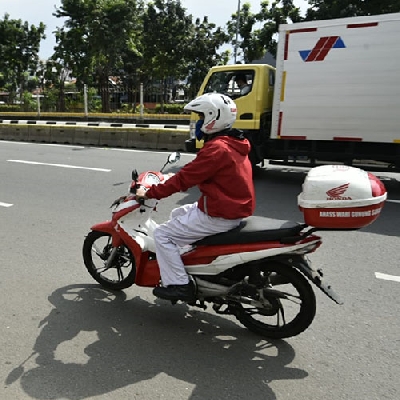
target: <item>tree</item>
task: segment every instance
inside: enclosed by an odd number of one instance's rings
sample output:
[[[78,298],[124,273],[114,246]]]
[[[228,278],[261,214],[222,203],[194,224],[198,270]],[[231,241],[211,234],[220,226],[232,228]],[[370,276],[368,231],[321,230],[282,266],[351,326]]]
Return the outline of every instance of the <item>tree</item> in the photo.
[[[57,55],[68,55],[68,62],[80,84],[94,82],[98,83],[98,88],[102,98],[102,112],[110,112],[109,77],[115,74],[119,75],[123,68],[123,56],[128,48],[133,51],[137,48],[138,33],[141,29],[140,20],[140,12],[141,0],[62,0],[62,6],[53,14],[59,18],[66,18],[63,27],[58,29],[56,36],[57,43],[56,50]]]
[[[331,1],[309,0],[308,3],[312,6],[307,10],[305,20],[319,20],[336,18],[351,17],[361,15],[359,6],[361,5],[361,1],[359,0],[350,1],[346,0],[335,0]]]
[[[400,0],[361,0],[362,6],[363,12],[364,10],[364,15],[375,15],[389,13],[400,12]]]
[[[40,72],[43,77],[43,92],[46,88],[47,94],[52,93],[52,100],[55,99],[55,103],[56,111],[61,112],[66,112],[65,95],[65,83],[67,79],[71,77],[71,71],[68,66],[68,62],[63,59],[57,58],[56,53],[44,63],[42,63]]]
[[[257,21],[257,15],[252,13],[250,3],[245,3],[240,7],[239,16],[237,12],[232,15],[231,19],[227,24],[227,29],[232,43],[235,49],[235,61],[236,63],[239,55],[242,58],[243,62],[247,63],[262,57],[264,54],[264,47],[257,39],[257,34],[260,32],[253,29],[254,25]]]
[[[308,2],[311,6],[307,11],[305,19],[308,20],[321,20],[328,19],[349,17],[369,15],[375,15],[387,13],[398,12],[400,11],[400,0],[322,0],[309,0]]]
[[[263,23],[263,25],[260,30],[256,32],[256,42],[275,57],[276,56],[279,27],[282,24],[294,23],[302,20],[300,13],[300,9],[294,5],[293,0],[283,0],[274,2],[269,7],[269,1],[261,1],[261,9],[257,16],[257,20]]]
[[[5,14],[4,19],[0,21],[0,66],[7,88],[10,92],[10,99],[14,98],[18,88],[20,89],[20,93],[21,99],[23,90],[26,82],[27,71],[35,72],[39,59],[38,54],[41,40],[45,38],[45,25],[41,22],[38,27],[33,25],[29,26],[28,22],[22,22],[22,20],[13,20],[9,19],[9,15]]]
[[[260,58],[268,51],[274,56],[276,55],[277,41],[277,33],[281,24],[301,21],[300,9],[294,5],[292,0],[283,0],[273,2],[271,6],[269,1],[262,1],[260,5],[261,9],[258,13],[252,14],[250,3],[244,3],[241,7],[239,13],[232,14],[232,18],[227,24],[229,34],[233,43],[240,51],[244,62],[248,63]],[[255,29],[254,26],[258,23],[262,24],[260,28]],[[236,43],[236,32],[240,35]]]
[[[190,35],[192,24],[192,20],[190,16],[186,15],[186,10],[182,6],[180,0],[156,0],[153,2],[149,3],[143,17],[143,31],[142,38],[144,69],[148,75],[153,81],[157,80],[162,87],[161,94],[162,92],[161,103],[163,104],[166,100],[167,78],[182,79],[187,75],[188,51],[192,45]]]
[[[208,22],[208,17],[204,16],[202,23],[198,17],[193,27],[193,31],[191,35],[190,46],[188,50],[188,58],[189,60],[186,72],[190,89],[188,94],[190,98],[195,97],[208,71],[212,66],[224,64],[228,62],[230,55],[230,51],[226,50],[218,54],[218,49],[229,40],[229,36],[220,28],[216,29],[216,25]]]

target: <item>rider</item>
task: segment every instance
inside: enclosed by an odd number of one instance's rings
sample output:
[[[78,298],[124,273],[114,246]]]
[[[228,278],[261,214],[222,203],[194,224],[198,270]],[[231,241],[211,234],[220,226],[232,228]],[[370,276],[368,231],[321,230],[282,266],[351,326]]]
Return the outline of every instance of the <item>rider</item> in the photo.
[[[242,219],[253,214],[255,206],[255,194],[252,176],[252,168],[248,156],[250,144],[240,131],[232,128],[237,112],[235,102],[227,96],[215,93],[207,93],[193,100],[184,107],[185,111],[191,111],[197,113],[200,119],[196,126],[196,136],[200,140],[204,134],[204,145],[195,158],[163,184],[151,186],[147,191],[143,188],[138,188],[136,194],[137,200],[152,198],[161,199],[197,185],[201,192],[199,200],[192,204],[187,204],[173,210],[169,220],[155,228],[154,235],[157,259],[160,269],[162,284],[152,291],[155,296],[169,300],[183,300],[191,303],[195,298],[195,289],[185,270],[180,254],[180,247],[191,244],[207,236],[231,230],[239,225]]]

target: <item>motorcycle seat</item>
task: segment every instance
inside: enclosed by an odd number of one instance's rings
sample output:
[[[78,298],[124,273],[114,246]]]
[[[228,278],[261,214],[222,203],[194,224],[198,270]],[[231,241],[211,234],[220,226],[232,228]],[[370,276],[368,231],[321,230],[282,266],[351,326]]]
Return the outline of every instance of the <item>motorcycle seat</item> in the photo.
[[[256,242],[280,240],[284,238],[296,236],[304,229],[305,225],[296,222],[256,216],[251,216],[243,220],[238,227],[228,231],[206,237],[192,244],[198,246],[204,246],[230,244],[235,244],[256,243]]]

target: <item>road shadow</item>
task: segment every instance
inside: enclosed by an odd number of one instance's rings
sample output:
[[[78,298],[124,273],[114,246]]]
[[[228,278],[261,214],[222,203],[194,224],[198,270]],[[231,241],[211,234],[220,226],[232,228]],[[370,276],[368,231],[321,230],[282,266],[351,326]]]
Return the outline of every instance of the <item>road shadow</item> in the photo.
[[[72,285],[60,288],[51,294],[49,300],[54,308],[39,324],[40,332],[33,347],[33,352],[25,361],[10,372],[5,385],[19,381],[23,390],[33,399],[67,399],[76,400],[110,393],[120,388],[153,378],[162,373],[195,387],[186,399],[271,399],[277,399],[269,383],[275,380],[304,379],[308,374],[305,370],[289,367],[295,356],[294,348],[284,341],[271,342],[263,340],[226,318],[206,312],[192,309],[183,304],[174,306],[167,302],[159,301],[152,303],[137,297],[128,300],[124,292],[112,293],[94,285]],[[95,332],[98,339],[86,346],[84,352],[87,359],[86,363],[64,362],[55,356],[59,346],[75,339],[82,332]],[[159,398],[168,397],[164,387],[156,388]],[[78,358],[81,354],[72,354]]]

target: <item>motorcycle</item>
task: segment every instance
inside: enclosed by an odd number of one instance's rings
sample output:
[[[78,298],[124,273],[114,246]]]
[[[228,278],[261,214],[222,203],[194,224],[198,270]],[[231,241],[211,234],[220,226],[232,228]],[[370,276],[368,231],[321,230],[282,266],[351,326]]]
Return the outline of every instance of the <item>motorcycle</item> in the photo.
[[[196,299],[188,305],[206,309],[206,303],[210,303],[217,314],[232,315],[249,330],[266,338],[279,339],[295,336],[307,330],[316,315],[316,299],[312,284],[317,287],[337,304],[342,304],[341,299],[324,280],[322,269],[313,269],[307,256],[319,248],[323,240],[314,233],[320,229],[307,224],[256,216],[252,216],[243,220],[239,227],[229,231],[206,237],[181,250],[181,256],[188,274],[195,286]],[[154,184],[161,184],[170,177],[162,173],[165,167],[178,161],[181,155],[176,152],[170,154],[160,171],[147,171],[139,174],[133,169],[129,193],[119,198],[111,205],[113,209],[111,219],[94,225],[84,240],[83,249],[84,264],[92,277],[106,289],[115,290],[125,289],[135,284],[142,287],[157,287],[160,283],[160,274],[155,252],[153,233],[157,223],[151,218],[158,202],[154,199],[137,202],[135,196],[136,188],[141,187],[147,188]]]

